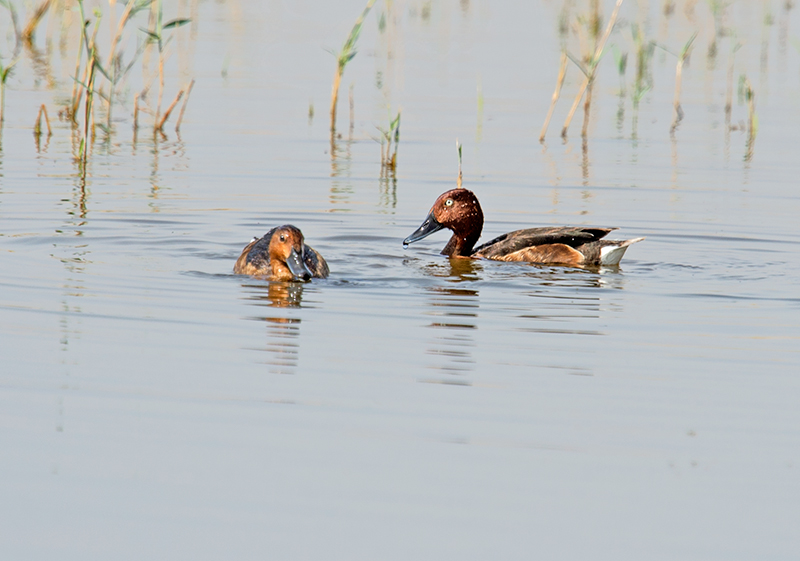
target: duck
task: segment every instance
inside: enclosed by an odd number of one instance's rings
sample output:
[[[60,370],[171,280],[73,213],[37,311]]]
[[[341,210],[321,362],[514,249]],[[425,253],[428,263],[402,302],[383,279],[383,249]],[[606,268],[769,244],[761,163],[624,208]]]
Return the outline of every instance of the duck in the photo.
[[[472,191],[461,187],[444,192],[436,199],[428,215],[418,229],[403,241],[404,248],[442,229],[449,229],[454,233],[440,253],[452,258],[468,258],[515,262],[528,262],[578,267],[595,266],[617,266],[629,246],[645,239],[641,237],[625,240],[606,240],[602,238],[618,228],[578,227],[542,227],[522,229],[506,233],[476,247],[482,232],[484,221],[483,212],[477,197]]]
[[[299,228],[289,224],[273,228],[260,238],[254,238],[243,250],[236,262],[233,270],[235,274],[248,275],[278,281],[308,281],[312,278],[327,278],[330,271],[327,263],[320,253],[305,244],[303,234]]]

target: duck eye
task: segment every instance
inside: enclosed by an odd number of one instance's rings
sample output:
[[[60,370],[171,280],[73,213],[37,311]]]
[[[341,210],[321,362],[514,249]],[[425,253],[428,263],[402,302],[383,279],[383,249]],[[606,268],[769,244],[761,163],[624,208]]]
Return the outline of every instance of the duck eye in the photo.
[[[453,205],[453,200],[451,199],[447,199],[445,202],[445,206],[447,206],[449,207]]]
[[[284,234],[281,234],[280,237],[280,241],[282,242],[286,240],[286,238]]]

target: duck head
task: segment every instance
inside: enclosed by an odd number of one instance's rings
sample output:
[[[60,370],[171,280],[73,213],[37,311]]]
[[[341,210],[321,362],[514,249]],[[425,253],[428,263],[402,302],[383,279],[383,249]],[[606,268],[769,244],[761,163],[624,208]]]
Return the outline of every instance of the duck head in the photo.
[[[404,246],[422,239],[435,232],[445,228],[449,229],[454,233],[441,253],[453,257],[466,257],[470,255],[481,233],[483,224],[483,213],[477,198],[472,191],[462,188],[457,188],[446,192],[439,196],[433,205],[428,215],[419,228],[404,240]]]
[[[297,228],[291,225],[283,225],[275,230],[270,240],[269,249],[269,256],[273,279],[284,281],[298,280],[309,281],[313,276],[303,258],[304,252],[304,238],[302,232]]]

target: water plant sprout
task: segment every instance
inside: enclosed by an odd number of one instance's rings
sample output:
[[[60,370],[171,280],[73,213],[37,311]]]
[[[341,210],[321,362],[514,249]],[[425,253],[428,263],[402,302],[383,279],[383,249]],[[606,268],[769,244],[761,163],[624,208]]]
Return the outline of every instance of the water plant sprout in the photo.
[[[395,170],[397,161],[397,152],[400,135],[400,123],[401,113],[399,110],[394,119],[390,119],[389,128],[385,129],[378,127],[382,134],[381,145],[381,162],[382,170]],[[392,153],[392,144],[394,141],[394,150]]]
[[[337,66],[332,88],[330,113],[331,117],[330,129],[332,138],[335,133],[336,115],[337,109],[338,95],[341,79],[347,64],[354,58],[357,53],[355,46],[363,25],[364,20],[375,2],[375,0],[369,0],[366,6],[356,21],[348,36],[339,52],[335,55],[337,59]]]

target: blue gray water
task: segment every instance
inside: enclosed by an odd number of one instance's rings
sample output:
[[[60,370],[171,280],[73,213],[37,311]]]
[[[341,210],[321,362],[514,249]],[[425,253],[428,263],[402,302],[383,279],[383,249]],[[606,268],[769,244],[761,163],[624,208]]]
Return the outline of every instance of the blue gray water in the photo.
[[[7,90],[0,172],[0,556],[4,559],[644,559],[792,559],[797,552],[800,514],[800,253],[797,143],[800,79],[797,12],[778,3],[729,6],[722,21],[742,43],[734,58],[732,132],[725,122],[726,78],[734,41],[727,35],[709,59],[714,20],[707,4],[680,4],[668,20],[659,6],[625,4],[610,45],[629,55],[623,98],[610,47],[600,66],[587,142],[580,139],[581,110],[563,143],[558,133],[581,76],[573,65],[544,146],[537,140],[559,70],[558,5],[519,2],[512,6],[464,1],[377,3],[343,79],[335,146],[328,139],[328,107],[334,60],[325,48],[338,49],[364,3],[185,3],[164,8],[195,21],[176,32],[167,66],[165,100],[196,78],[180,136],[168,124],[165,137],[131,133],[132,95],[147,78],[134,71],[110,144],[95,144],[84,183],[74,162],[69,126],[54,115],[69,91],[75,52],[53,48],[47,72],[24,50]],[[448,238],[443,232],[404,249],[401,241],[421,223],[437,195],[455,184],[457,138],[464,145],[464,184],[479,196],[487,219],[483,239],[529,225],[579,224],[620,227],[614,237],[647,237],[630,248],[620,268],[594,270],[447,259],[437,254]],[[283,222],[298,225],[331,266],[331,278],[306,284],[271,283],[232,275],[233,263],[248,240]],[[670,138],[675,56],[656,48],[652,88],[633,110],[633,22],[674,53],[699,30],[682,86],[684,121]],[[402,109],[397,174],[381,175],[379,129]],[[752,151],[747,148],[747,107],[736,94],[743,73],[755,90],[759,129]],[[40,103],[50,108],[55,134],[37,144],[30,131]],[[352,133],[348,96],[353,84]]]

